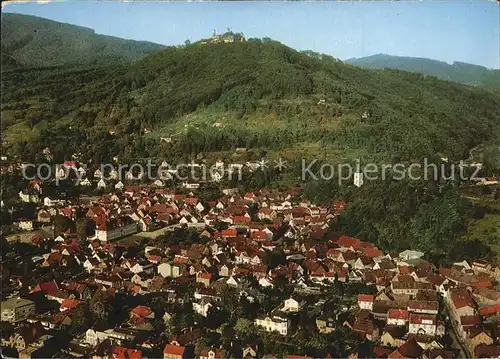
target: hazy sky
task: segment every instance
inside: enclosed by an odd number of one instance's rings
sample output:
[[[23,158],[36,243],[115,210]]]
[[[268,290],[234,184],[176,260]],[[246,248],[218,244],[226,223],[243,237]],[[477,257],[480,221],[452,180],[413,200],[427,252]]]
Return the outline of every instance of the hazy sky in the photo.
[[[194,41],[211,35],[214,28],[219,33],[224,32],[228,26],[233,31],[243,32],[246,37],[270,37],[298,50],[310,50],[330,54],[341,59],[366,56],[378,53],[432,58],[448,62],[460,61],[483,65],[492,68],[500,68],[500,7],[497,1],[444,1],[399,2],[205,2],[93,2],[3,3],[3,11],[35,15],[59,21],[93,28],[97,33],[138,40],[146,40],[167,45],[181,44],[187,39]]]

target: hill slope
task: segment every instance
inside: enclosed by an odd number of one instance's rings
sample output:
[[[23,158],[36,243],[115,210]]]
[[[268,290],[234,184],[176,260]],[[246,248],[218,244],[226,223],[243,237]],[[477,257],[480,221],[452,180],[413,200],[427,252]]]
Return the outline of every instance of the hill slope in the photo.
[[[95,34],[94,30],[87,28],[58,22],[38,17],[18,14],[2,13],[1,22],[2,66],[16,66],[35,67],[83,64],[107,64],[128,62],[137,60],[164,47],[155,43],[127,40],[114,37]]]
[[[381,70],[369,71],[345,64],[328,56],[318,57],[298,52],[277,42],[254,39],[244,43],[193,45],[167,48],[130,65],[82,68],[69,71],[59,69],[17,70],[6,73],[2,85],[2,125],[7,146],[23,156],[31,157],[48,145],[59,159],[78,151],[95,161],[102,161],[120,153],[124,158],[155,156],[185,156],[202,152],[232,153],[235,147],[245,147],[257,150],[276,151],[291,157],[329,155],[336,159],[362,155],[372,158],[390,159],[396,157],[411,159],[440,154],[456,159],[467,157],[468,149],[491,138],[497,132],[500,121],[500,97],[487,91],[395,70]],[[160,142],[160,137],[172,137],[172,143],[167,145]],[[214,122],[224,122],[224,128],[214,127]]]
[[[451,65],[445,62],[424,58],[404,57],[381,54],[367,56],[369,57],[355,58],[346,60],[347,63],[364,68],[371,69],[380,69],[389,68],[422,73],[434,76],[444,80],[473,85],[481,85],[496,88],[500,88],[500,70],[491,70],[481,66],[459,62],[455,62]]]

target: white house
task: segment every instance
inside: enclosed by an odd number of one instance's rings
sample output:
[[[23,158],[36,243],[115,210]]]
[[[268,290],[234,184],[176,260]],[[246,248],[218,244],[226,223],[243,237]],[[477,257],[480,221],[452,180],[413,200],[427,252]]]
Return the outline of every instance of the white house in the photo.
[[[283,306],[282,311],[289,312],[299,312],[302,307],[304,306],[305,302],[299,302],[293,298],[290,298],[285,300]]]
[[[256,318],[254,322],[255,326],[259,327],[263,329],[268,332],[277,332],[282,335],[287,336],[290,327],[290,323],[287,318],[264,316],[266,317]]]
[[[84,179],[78,182],[79,185],[82,186],[89,186],[91,185],[91,181],[87,178]]]
[[[109,333],[95,330],[93,329],[88,329],[85,334],[85,339],[86,343],[87,343],[94,347],[98,344],[109,338]]]
[[[388,313],[387,314],[387,324],[392,325],[400,326],[404,326],[408,323],[409,317],[409,313],[407,310],[397,309],[389,309]]]
[[[110,230],[104,230],[96,229],[95,236],[98,240],[103,241],[108,241],[129,235],[137,233],[138,229],[137,223],[133,223],[128,225],[127,225]]]
[[[30,231],[34,230],[34,228],[33,221],[31,220],[26,219],[18,222],[18,224],[19,228],[23,230]]]
[[[358,305],[360,309],[364,309],[372,311],[373,310],[374,296],[375,295],[367,295],[361,294],[363,295],[358,295]]]
[[[409,328],[408,332],[412,334],[424,334],[432,336],[436,335],[436,315],[416,314],[410,314],[409,324]]]
[[[48,207],[59,205],[64,205],[65,203],[65,201],[60,199],[55,198],[45,197],[43,203],[44,201],[44,205]]]
[[[122,190],[124,188],[124,184],[120,181],[118,181],[115,185],[115,189],[120,190]]]
[[[213,305],[211,302],[209,302],[211,301],[204,298],[203,298],[197,302],[193,302],[193,310],[204,317],[207,317],[209,309],[214,306]]]
[[[424,256],[424,253],[419,251],[413,250],[405,250],[399,254],[399,258],[404,261],[409,260],[415,259],[419,259]]]
[[[100,179],[97,184],[97,187],[100,188],[105,188],[107,186],[104,180],[102,179]]]
[[[268,287],[272,288],[273,286],[272,282],[266,278],[260,278],[258,282],[260,286],[265,288]]]

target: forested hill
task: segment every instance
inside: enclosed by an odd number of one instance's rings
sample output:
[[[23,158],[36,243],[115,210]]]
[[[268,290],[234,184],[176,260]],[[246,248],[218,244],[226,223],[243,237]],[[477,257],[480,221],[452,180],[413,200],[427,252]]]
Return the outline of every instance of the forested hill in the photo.
[[[59,161],[71,153],[82,152],[84,160],[90,158],[98,162],[119,154],[124,158],[205,153],[213,152],[232,153],[236,147],[245,147],[258,151],[275,151],[299,158],[303,156],[333,155],[336,159],[364,155],[387,159],[398,157],[410,159],[439,154],[456,159],[468,157],[468,149],[491,138],[497,132],[500,120],[500,97],[488,91],[396,70],[366,70],[346,64],[329,56],[299,52],[272,40],[251,39],[247,42],[224,44],[195,44],[167,48],[132,64],[74,69],[19,69],[4,73],[2,85],[2,120],[4,145],[25,157],[32,157],[48,145]],[[170,144],[161,143],[161,137],[171,137]],[[223,122],[223,127],[213,125],[217,122]]]
[[[500,89],[500,70],[490,70],[485,67],[467,63],[457,62],[450,64],[441,61],[424,58],[394,56],[384,54],[379,54],[366,57],[349,59],[344,62],[368,69],[381,69],[388,68],[421,73],[434,76],[444,80],[473,85],[477,85]]]
[[[1,39],[2,67],[37,67],[67,65],[112,64],[135,61],[164,47],[156,43],[128,40],[114,37],[95,34],[94,30],[87,28],[58,22],[34,16],[6,13],[1,14]]]

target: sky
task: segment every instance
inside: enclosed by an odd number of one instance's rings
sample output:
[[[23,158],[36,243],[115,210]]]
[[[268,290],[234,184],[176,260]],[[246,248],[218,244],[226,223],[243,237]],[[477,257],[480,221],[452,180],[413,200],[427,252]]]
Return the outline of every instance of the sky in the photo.
[[[310,2],[293,1],[289,2],[250,1],[246,2],[180,2],[74,1],[41,3],[2,3],[3,11],[27,14],[91,28],[98,34],[110,35],[129,39],[150,41],[166,45],[180,45],[187,39],[194,41],[211,36],[214,29],[221,34],[228,28],[236,32],[243,32],[246,37],[270,37],[298,50],[310,50],[331,55],[342,60],[382,53],[394,55],[431,58],[451,63],[458,61],[481,65],[496,69],[500,69],[500,3],[496,1],[446,1],[423,1],[384,2],[380,1],[336,2],[332,1]]]

